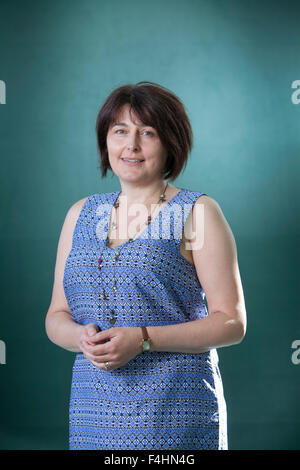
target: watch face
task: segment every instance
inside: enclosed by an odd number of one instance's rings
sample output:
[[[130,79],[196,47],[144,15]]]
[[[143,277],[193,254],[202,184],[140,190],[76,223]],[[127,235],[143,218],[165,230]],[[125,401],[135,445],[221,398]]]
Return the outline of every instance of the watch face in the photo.
[[[148,340],[144,340],[143,345],[143,351],[147,351],[150,350],[150,341]]]

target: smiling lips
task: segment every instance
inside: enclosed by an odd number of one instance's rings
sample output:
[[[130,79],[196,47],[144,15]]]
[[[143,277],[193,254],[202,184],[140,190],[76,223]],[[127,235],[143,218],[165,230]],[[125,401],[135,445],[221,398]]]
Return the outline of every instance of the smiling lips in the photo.
[[[132,165],[137,165],[144,161],[145,160],[139,159],[133,159],[125,158],[121,158],[121,159],[125,164]]]

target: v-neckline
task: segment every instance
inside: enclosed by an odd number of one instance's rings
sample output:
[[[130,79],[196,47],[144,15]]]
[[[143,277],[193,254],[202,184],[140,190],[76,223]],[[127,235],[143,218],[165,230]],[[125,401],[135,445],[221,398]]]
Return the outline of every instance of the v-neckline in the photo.
[[[159,211],[156,215],[139,235],[131,241],[127,240],[121,244],[114,247],[109,247],[107,244],[107,236],[110,225],[113,206],[117,199],[121,191],[115,193],[115,196],[113,197],[112,206],[110,210],[108,221],[108,226],[106,232],[105,243],[106,247],[109,251],[113,251],[119,249],[125,245],[129,243],[133,243],[134,241],[139,240],[144,233],[149,230],[149,228],[151,225],[164,209],[183,191],[183,188],[179,188],[179,190]]]

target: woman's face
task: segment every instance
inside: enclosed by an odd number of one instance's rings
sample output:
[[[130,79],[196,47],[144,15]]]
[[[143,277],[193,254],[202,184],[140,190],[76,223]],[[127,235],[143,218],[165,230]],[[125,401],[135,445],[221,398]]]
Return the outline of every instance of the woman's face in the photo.
[[[128,103],[121,108],[117,122],[112,123],[108,131],[106,140],[110,165],[112,170],[121,180],[129,182],[150,182],[154,180],[163,178],[163,171],[167,157],[167,153],[161,142],[157,132],[154,128],[145,125],[132,113],[132,118],[134,122],[131,120],[129,112],[130,107]],[[131,162],[126,160],[140,160],[137,162]]]

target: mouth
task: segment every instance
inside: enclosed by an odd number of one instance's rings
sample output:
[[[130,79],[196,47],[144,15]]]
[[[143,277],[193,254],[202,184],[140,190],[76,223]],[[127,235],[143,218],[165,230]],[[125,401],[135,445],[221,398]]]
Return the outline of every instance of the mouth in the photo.
[[[144,163],[144,159],[139,159],[125,158],[121,158],[122,161],[127,165],[133,166],[138,165],[140,165],[143,161]]]

